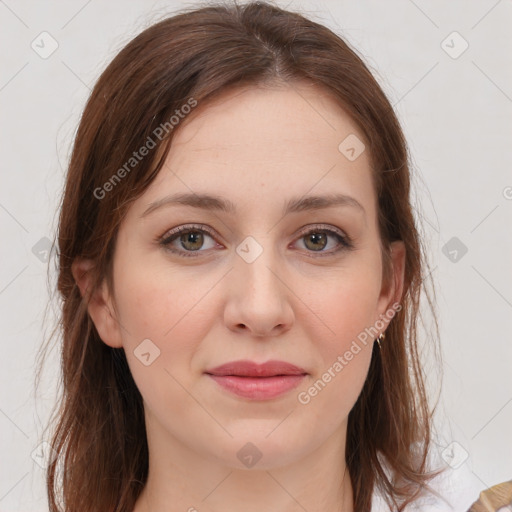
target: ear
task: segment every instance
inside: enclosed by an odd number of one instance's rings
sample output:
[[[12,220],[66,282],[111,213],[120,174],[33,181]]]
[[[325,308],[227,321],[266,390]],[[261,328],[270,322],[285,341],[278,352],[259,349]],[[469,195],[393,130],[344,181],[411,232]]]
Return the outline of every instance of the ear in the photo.
[[[392,305],[400,302],[403,294],[405,273],[405,259],[406,253],[404,241],[395,241],[391,243],[391,262],[392,266],[390,278],[387,283],[383,281],[381,291],[378,302],[378,314],[386,325],[382,332],[384,332],[392,317],[389,318],[385,313],[391,310],[396,312]]]
[[[103,280],[100,286],[95,290],[93,289],[94,281],[94,264],[93,260],[77,259],[72,264],[72,274],[80,290],[81,295],[87,303],[88,312],[97,330],[100,337],[104,343],[114,348],[118,348],[122,347],[121,331],[119,322],[117,321],[112,299],[107,288],[105,280]]]

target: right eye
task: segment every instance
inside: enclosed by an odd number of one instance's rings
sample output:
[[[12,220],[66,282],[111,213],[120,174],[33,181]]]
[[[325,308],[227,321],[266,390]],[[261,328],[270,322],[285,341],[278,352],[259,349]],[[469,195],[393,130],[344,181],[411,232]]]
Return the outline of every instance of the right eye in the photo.
[[[160,239],[159,243],[172,253],[185,257],[195,257],[199,255],[194,253],[206,252],[204,250],[200,250],[203,246],[205,242],[205,236],[213,240],[213,234],[209,229],[204,226],[192,225],[184,225],[167,232]],[[207,250],[219,245],[215,242],[205,249]]]

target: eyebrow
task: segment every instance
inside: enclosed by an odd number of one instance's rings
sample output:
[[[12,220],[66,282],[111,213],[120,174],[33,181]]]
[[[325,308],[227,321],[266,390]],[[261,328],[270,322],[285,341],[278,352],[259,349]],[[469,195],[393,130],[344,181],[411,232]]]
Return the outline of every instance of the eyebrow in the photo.
[[[187,193],[182,193],[167,196],[151,203],[141,216],[141,218],[146,216],[158,209],[171,206],[182,205],[207,210],[224,212],[230,214],[235,214],[237,210],[235,204],[229,200],[221,197],[207,194]],[[284,206],[283,211],[283,215],[300,212],[347,206],[352,207],[358,210],[366,217],[366,212],[361,203],[353,197],[343,194],[330,194],[326,195],[315,195],[299,197],[290,199]]]

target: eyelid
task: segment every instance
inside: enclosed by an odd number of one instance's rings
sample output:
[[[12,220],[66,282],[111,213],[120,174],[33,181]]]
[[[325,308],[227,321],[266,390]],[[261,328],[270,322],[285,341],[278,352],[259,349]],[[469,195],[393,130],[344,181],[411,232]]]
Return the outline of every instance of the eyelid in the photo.
[[[170,243],[171,239],[177,237],[182,233],[198,231],[199,232],[203,232],[207,234],[216,241],[217,236],[214,230],[205,225],[201,224],[185,224],[166,231],[162,236],[158,237],[156,241],[160,244],[169,249],[169,251],[177,253],[187,252],[187,251],[173,251],[166,246]],[[190,254],[194,251],[188,251]],[[206,252],[204,251],[195,251],[198,252]]]
[[[306,251],[314,257],[324,257],[336,255],[340,252],[354,249],[353,241],[351,237],[335,226],[324,224],[312,224],[302,227],[295,236],[294,241],[310,233],[321,232],[329,234],[338,238],[339,245],[336,249],[329,251]],[[217,236],[213,229],[206,225],[200,224],[185,224],[166,231],[162,236],[158,237],[156,241],[171,253],[186,257],[194,257],[211,250],[202,251],[200,250],[196,251],[174,250],[169,247],[171,242],[182,233],[192,232],[196,231],[205,233],[217,242]]]
[[[312,224],[304,227],[299,230],[298,235],[303,236],[312,232],[325,232],[338,235],[349,242],[352,242],[351,238],[342,230],[331,225],[323,224]]]
[[[334,226],[325,224],[312,224],[300,229],[299,231],[297,240],[310,233],[326,233],[338,238],[339,245],[336,249],[328,251],[321,251],[317,252],[313,251],[307,251],[314,257],[326,257],[338,255],[340,252],[352,250],[355,248],[352,238],[342,230]]]

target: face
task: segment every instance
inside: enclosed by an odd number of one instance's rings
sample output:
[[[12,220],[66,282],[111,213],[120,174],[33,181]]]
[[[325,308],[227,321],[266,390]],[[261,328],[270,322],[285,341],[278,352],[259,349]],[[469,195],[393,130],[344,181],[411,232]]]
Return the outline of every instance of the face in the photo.
[[[182,121],[163,169],[145,193],[132,204],[119,230],[114,257],[114,290],[103,290],[103,299],[112,315],[104,315],[105,308],[89,309],[102,339],[108,345],[124,348],[131,371],[144,400],[149,440],[152,435],[232,468],[249,467],[239,452],[249,441],[253,446],[243,449],[262,453],[258,468],[270,468],[289,463],[312,452],[333,437],[345,438],[347,417],[357,399],[367,375],[375,335],[363,336],[364,331],[377,324],[382,333],[388,321],[386,315],[400,290],[401,246],[394,247],[393,256],[398,282],[388,287],[383,282],[375,193],[373,188],[368,150],[356,157],[341,143],[349,136],[364,140],[356,125],[334,101],[314,86],[298,85],[291,87],[242,89],[228,94]],[[215,367],[242,360],[260,364],[274,360],[297,366],[299,375],[275,376],[290,371],[282,366],[266,367],[270,376],[255,376],[258,370],[238,364],[226,371],[227,376],[212,376]],[[177,194],[190,194],[196,205],[170,201]],[[308,197],[331,198],[337,194],[339,201],[329,204]],[[205,194],[218,200],[197,200]],[[253,377],[240,376],[244,369]]]

